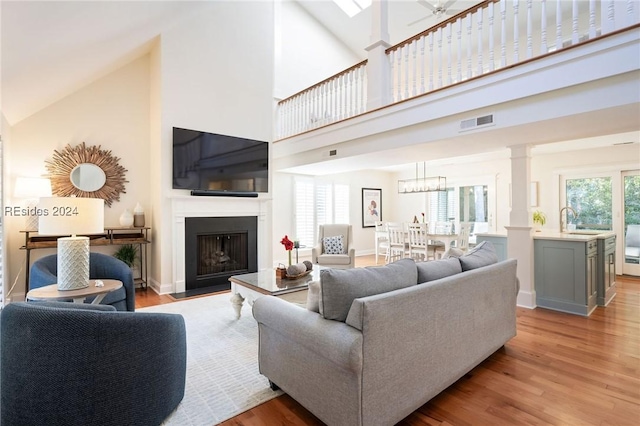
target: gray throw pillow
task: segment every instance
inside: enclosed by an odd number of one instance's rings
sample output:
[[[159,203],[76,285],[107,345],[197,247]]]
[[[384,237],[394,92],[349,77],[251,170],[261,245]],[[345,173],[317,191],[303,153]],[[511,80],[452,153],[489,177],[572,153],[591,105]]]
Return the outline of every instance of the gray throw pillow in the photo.
[[[309,311],[320,313],[319,307],[320,299],[320,282],[317,280],[309,282],[308,289],[306,307]]]
[[[320,271],[320,312],[323,318],[345,322],[354,299],[386,292],[411,286],[417,284],[417,270],[413,259],[402,259],[385,266],[379,266],[349,269],[324,269]]]
[[[418,284],[436,280],[462,272],[462,268],[459,259],[455,256],[450,258],[433,261],[421,262],[416,263],[418,275]]]
[[[462,250],[455,247],[452,247],[445,251],[440,259],[456,258],[460,257],[464,255],[464,253]]]
[[[466,271],[493,264],[498,262],[495,248],[491,242],[487,241],[483,241],[466,254],[458,258],[462,267],[462,271]]]

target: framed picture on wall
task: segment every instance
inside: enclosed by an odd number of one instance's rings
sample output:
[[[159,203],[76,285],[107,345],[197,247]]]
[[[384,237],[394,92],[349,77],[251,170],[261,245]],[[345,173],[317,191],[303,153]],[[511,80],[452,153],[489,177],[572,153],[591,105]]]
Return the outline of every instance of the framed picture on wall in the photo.
[[[378,188],[362,188],[362,228],[374,227],[375,223],[382,220],[381,202],[382,194],[382,190]]]

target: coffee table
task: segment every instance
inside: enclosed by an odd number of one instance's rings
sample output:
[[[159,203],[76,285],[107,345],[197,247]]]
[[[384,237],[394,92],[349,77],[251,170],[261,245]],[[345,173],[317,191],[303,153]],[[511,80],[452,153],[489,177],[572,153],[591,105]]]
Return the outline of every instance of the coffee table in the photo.
[[[103,287],[96,287],[96,280],[89,280],[89,286],[81,289],[73,290],[58,290],[57,284],[53,284],[30,290],[27,294],[26,300],[67,300],[72,299],[74,303],[84,303],[85,298],[92,296],[97,296],[92,300],[92,304],[99,304],[109,292],[114,291],[122,287],[122,282],[118,280],[108,279],[102,279]]]
[[[326,269],[314,264],[314,269],[307,275],[297,279],[277,278],[273,269],[265,270],[254,273],[235,275],[230,277],[232,297],[231,302],[236,313],[236,318],[240,319],[243,302],[247,300],[250,305],[260,297],[268,295],[282,298],[293,303],[305,304],[309,282],[320,279],[320,270]]]

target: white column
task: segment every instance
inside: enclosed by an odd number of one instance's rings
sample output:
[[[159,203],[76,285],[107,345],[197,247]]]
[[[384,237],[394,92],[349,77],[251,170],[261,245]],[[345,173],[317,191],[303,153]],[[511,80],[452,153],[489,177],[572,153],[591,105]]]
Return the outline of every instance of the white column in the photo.
[[[391,102],[390,96],[391,90],[391,80],[390,65],[385,50],[390,47],[388,29],[388,0],[373,0],[371,7],[372,13],[372,24],[371,45],[366,48],[368,55],[368,63],[366,68],[367,74],[367,110],[371,110],[377,108],[387,105]]]
[[[510,225],[506,227],[508,238],[508,257],[518,259],[517,274],[520,284],[520,289],[517,300],[519,306],[530,308],[536,308],[536,299],[534,283],[534,273],[532,227],[532,220],[530,210],[530,189],[531,175],[530,171],[531,163],[530,146],[526,145],[511,146],[511,200]]]

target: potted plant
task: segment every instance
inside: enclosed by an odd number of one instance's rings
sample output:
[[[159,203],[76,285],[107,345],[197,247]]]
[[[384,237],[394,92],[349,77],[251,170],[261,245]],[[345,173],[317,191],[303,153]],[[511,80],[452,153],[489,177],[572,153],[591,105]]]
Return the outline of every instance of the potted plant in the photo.
[[[536,232],[540,232],[541,231],[541,227],[545,225],[547,219],[545,214],[539,210],[536,210],[533,214],[533,220],[535,227]]]
[[[114,257],[126,263],[129,267],[133,269],[135,263],[137,258],[137,246],[130,244],[126,244],[120,246],[118,250],[113,254]]]

